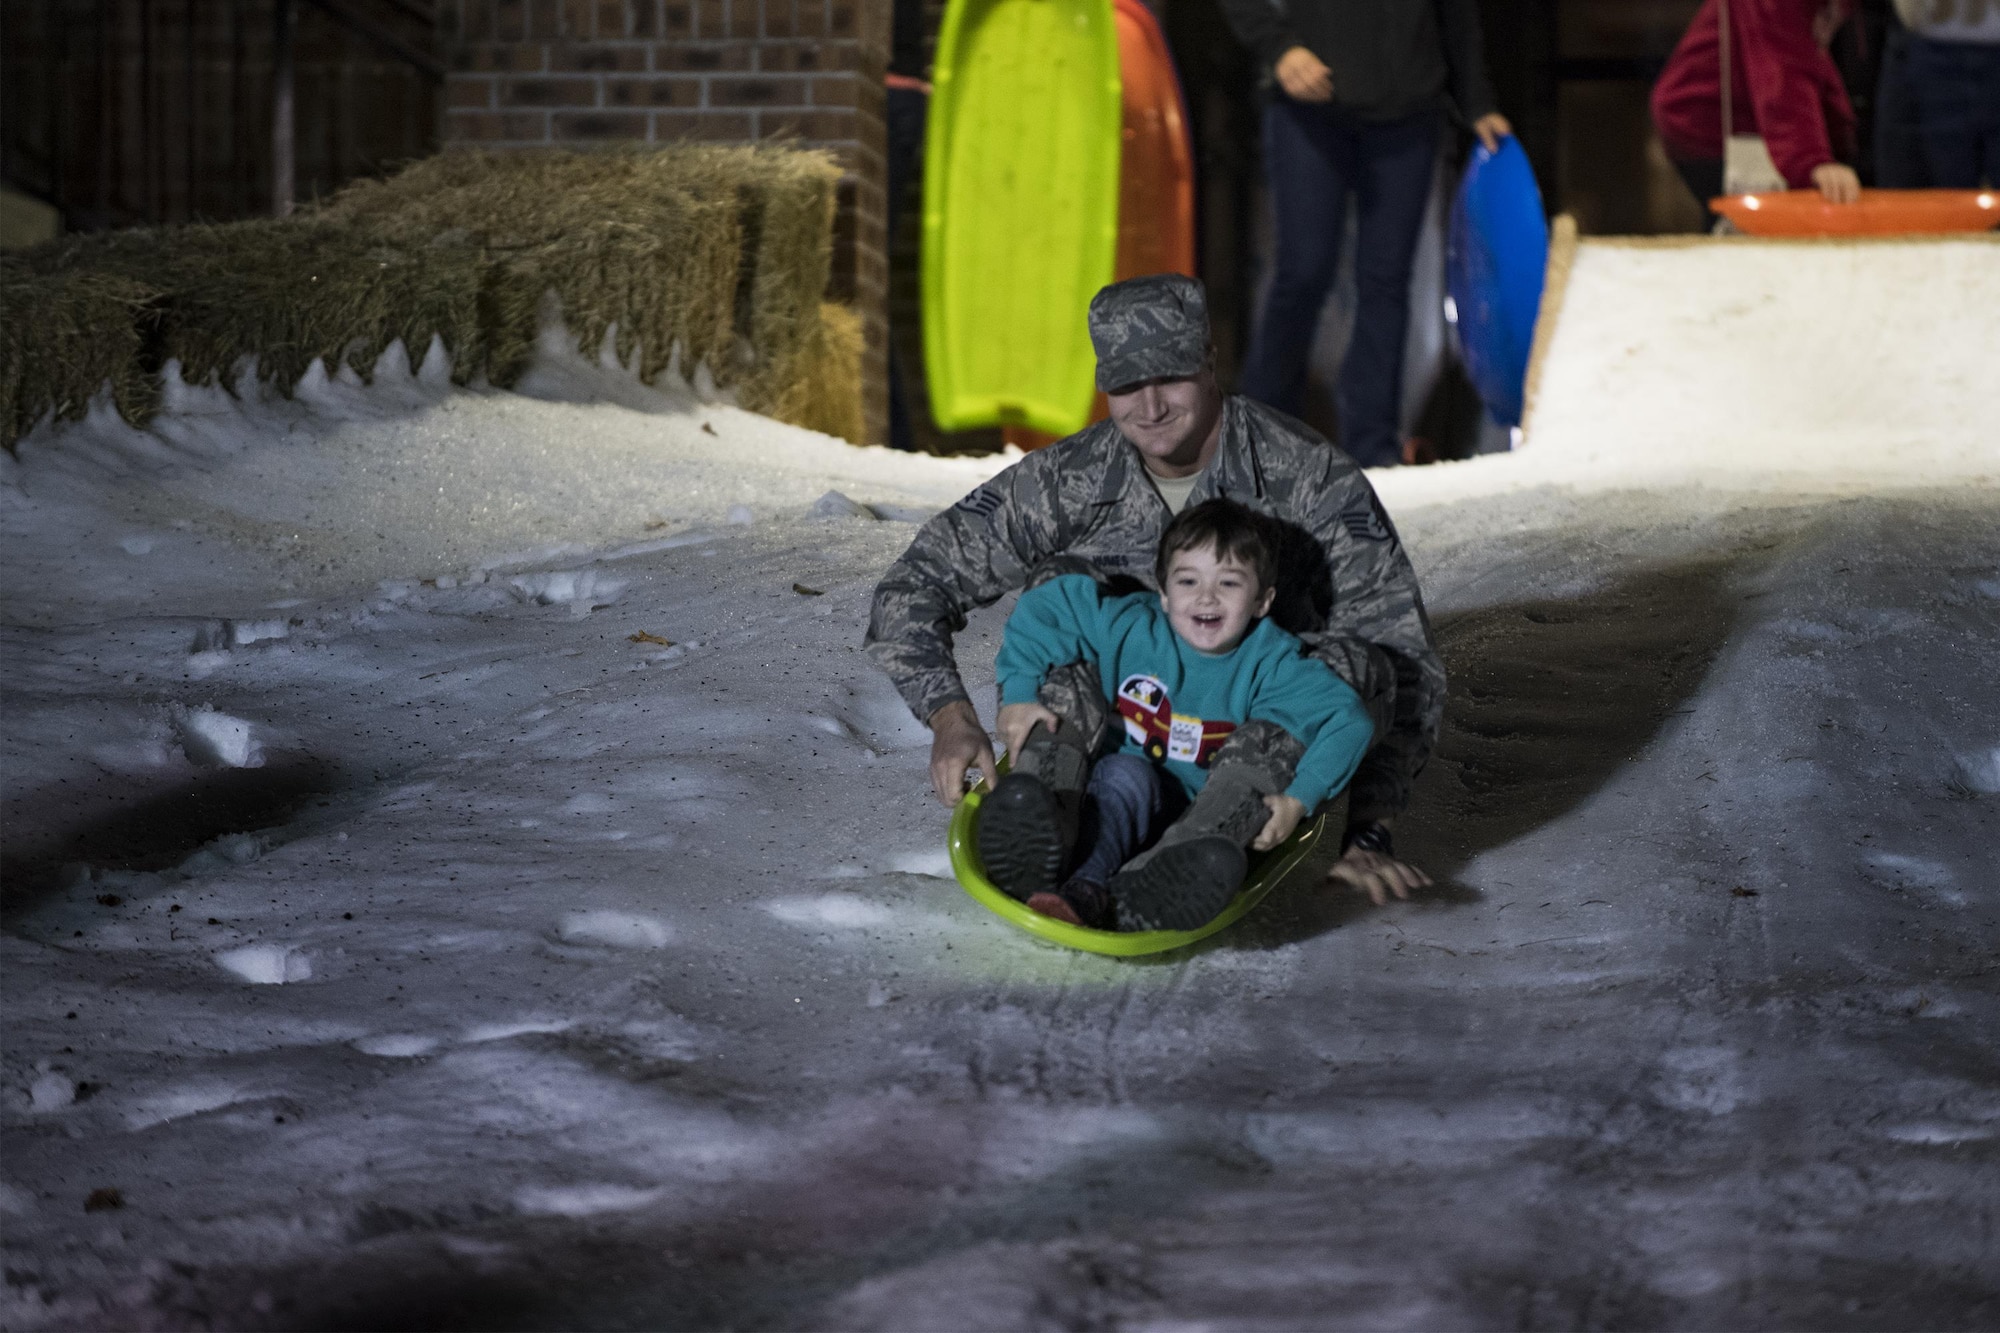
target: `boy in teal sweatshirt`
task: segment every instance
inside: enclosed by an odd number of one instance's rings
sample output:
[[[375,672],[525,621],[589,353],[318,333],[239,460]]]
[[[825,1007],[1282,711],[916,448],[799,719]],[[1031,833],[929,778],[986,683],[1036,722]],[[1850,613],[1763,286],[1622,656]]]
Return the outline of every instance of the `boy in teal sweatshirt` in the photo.
[[[1127,929],[1193,929],[1227,906],[1248,871],[1245,847],[1266,851],[1286,839],[1306,813],[1344,788],[1372,738],[1372,726],[1355,691],[1267,617],[1275,594],[1278,539],[1268,520],[1236,502],[1218,498],[1182,511],[1163,533],[1155,570],[1160,591],[1114,595],[1086,573],[1061,574],[1023,592],[1008,622],[996,665],[1001,703],[999,730],[1016,762],[983,803],[977,842],[989,875],[999,887],[1048,915],[1086,925]],[[1255,722],[1280,729],[1298,761],[1284,790],[1263,791],[1251,823],[1191,832],[1144,854],[1204,790],[1214,756],[1238,729]],[[1031,761],[1060,734],[1061,720],[1038,697],[1049,672],[1080,660],[1088,663],[1117,715],[1081,782],[1052,780],[1047,760]],[[1065,785],[1081,799],[1063,800]]]

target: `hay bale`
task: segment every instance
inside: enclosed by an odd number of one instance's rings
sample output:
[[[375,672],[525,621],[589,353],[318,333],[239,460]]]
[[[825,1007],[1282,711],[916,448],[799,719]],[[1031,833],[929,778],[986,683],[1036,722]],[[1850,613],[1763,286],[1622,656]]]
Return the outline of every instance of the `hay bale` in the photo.
[[[617,354],[652,379],[679,349],[684,373],[702,363],[749,408],[859,439],[859,329],[850,312],[823,309],[838,168],[826,155],[765,146],[677,145],[671,148],[505,155],[459,150],[420,162],[386,181],[358,183],[297,218],[108,233],[53,243],[0,264],[9,308],[47,312],[34,321],[10,320],[0,335],[0,444],[8,447],[49,410],[76,417],[106,380],[127,419],[142,424],[158,406],[158,372],[170,358],[190,383],[230,382],[243,356],[255,356],[259,375],[288,394],[316,359],[368,373],[380,353],[397,338],[419,359],[434,336],[443,339],[460,382],[482,375],[502,388],[515,383],[532,358],[545,295],[553,293],[578,344],[594,350],[615,327]]]
[[[10,313],[0,324],[0,447],[9,448],[52,411],[58,420],[82,419],[95,395],[108,385],[116,408],[129,420],[144,421],[157,409],[159,386],[155,368],[147,364],[143,322],[161,293],[154,286],[122,274],[87,269],[44,273],[18,258],[0,259],[0,308]]]
[[[851,441],[863,440],[864,412],[861,384],[864,337],[860,314],[847,306],[828,303],[819,305],[813,329],[794,357],[792,377],[765,411],[779,420]]]
[[[716,177],[736,179],[744,234],[737,292],[737,331],[756,356],[741,381],[741,401],[753,410],[773,412],[801,373],[796,362],[819,344],[824,327],[821,305],[829,274],[838,167],[826,154],[756,148],[707,148],[684,155],[679,164],[685,169],[704,164]]]
[[[453,355],[456,376],[465,380],[483,342],[478,308],[482,266],[462,248],[439,247],[424,253],[389,245],[365,231],[346,227],[261,221],[198,229],[177,248],[164,268],[173,282],[163,306],[162,350],[179,361],[189,383],[228,382],[243,355],[256,355],[258,376],[288,393],[317,360],[333,371],[345,363],[365,376],[388,345],[400,337],[412,356],[421,359],[433,336],[441,337]]]
[[[542,293],[553,290],[578,345],[595,349],[614,324],[621,361],[641,349],[640,373],[650,378],[663,370],[676,343],[682,348],[684,371],[704,362],[719,385],[735,386],[744,406],[785,418],[780,407],[805,373],[799,361],[822,337],[821,299],[828,279],[838,166],[827,154],[761,146],[679,144],[668,150],[634,148],[504,155],[474,150],[449,152],[415,164],[387,181],[354,184],[319,211],[394,236],[461,235],[492,253],[496,267],[485,296],[489,359],[484,371],[495,385],[513,384],[532,352]]]
[[[686,172],[670,169],[672,153],[621,151],[597,153],[545,153],[505,156],[482,152],[451,152],[419,163],[387,181],[358,184],[334,197],[314,216],[356,226],[401,244],[427,244],[442,240],[479,249],[488,263],[481,296],[486,353],[479,368],[497,386],[515,383],[533,352],[542,295],[553,291],[578,345],[595,349],[615,324],[617,354],[628,362],[637,350],[641,375],[651,378],[666,368],[677,343],[688,367],[706,361],[721,379],[727,378],[742,227],[732,189],[710,182],[705,192],[687,188]]]
[[[33,255],[34,262],[52,272],[96,272],[148,283],[158,292],[149,309],[149,357],[156,369],[174,359],[189,384],[229,383],[244,356],[255,356],[259,376],[288,393],[317,359],[333,370],[347,363],[366,376],[386,346],[400,337],[414,358],[421,358],[434,335],[442,338],[459,362],[480,346],[478,295],[483,272],[479,257],[460,247],[401,248],[359,228],[311,222],[261,220],[219,225],[137,230],[74,239]]]

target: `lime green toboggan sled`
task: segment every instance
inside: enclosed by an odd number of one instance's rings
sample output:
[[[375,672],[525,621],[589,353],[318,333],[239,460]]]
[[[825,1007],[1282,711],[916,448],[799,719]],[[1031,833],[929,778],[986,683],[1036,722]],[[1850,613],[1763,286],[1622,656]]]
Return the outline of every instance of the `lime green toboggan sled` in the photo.
[[[1114,957],[1133,957],[1164,952],[1198,942],[1232,925],[1260,902],[1314,849],[1323,833],[1326,815],[1306,819],[1286,842],[1267,853],[1253,854],[1245,886],[1218,916],[1201,927],[1187,931],[1116,932],[1075,926],[1038,913],[1004,893],[987,879],[975,845],[976,822],[984,788],[969,792],[955,807],[948,830],[948,848],[955,876],[968,894],[985,908],[1018,928],[1066,947]]]
[[[1113,276],[1117,250],[1122,120],[1119,42],[1111,0],[949,0],[936,49],[926,142],[921,270],[925,365],[932,415],[948,431],[1006,423],[1064,436],[1087,423],[1094,398],[1094,356],[1085,322],[1088,302]]]

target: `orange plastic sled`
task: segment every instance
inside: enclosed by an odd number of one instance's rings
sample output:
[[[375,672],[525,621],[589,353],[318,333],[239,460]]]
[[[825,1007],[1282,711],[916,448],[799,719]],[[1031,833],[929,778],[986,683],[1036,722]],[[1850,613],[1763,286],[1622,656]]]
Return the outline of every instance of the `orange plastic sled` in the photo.
[[[1165,271],[1195,275],[1195,216],[1194,165],[1182,93],[1168,45],[1154,15],[1140,0],[1115,0],[1114,10],[1119,43],[1122,86],[1122,153],[1116,267],[1117,280]]]
[[[1711,200],[1711,207],[1748,235],[1773,237],[1886,236],[1984,232],[2000,224],[2000,192],[1961,190],[1863,190],[1857,203],[1829,204],[1815,189],[1721,197]]]
[[[1114,15],[1119,46],[1122,90],[1122,136],[1117,243],[1114,281],[1164,271],[1195,275],[1195,189],[1193,155],[1182,93],[1170,51],[1155,16],[1141,0],[1114,0]],[[1009,443],[1027,449],[1042,448],[1059,437],[1011,425],[1002,432]],[[1102,394],[1097,395],[1090,420],[1102,420],[1108,413]]]

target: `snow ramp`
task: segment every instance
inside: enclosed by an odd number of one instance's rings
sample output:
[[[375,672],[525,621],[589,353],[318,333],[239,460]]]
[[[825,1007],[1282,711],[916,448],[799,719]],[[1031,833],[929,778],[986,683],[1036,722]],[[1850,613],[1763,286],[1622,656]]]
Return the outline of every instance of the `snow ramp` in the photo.
[[[1537,479],[1620,485],[1650,484],[1680,473],[1715,485],[1871,491],[1906,485],[2000,480],[2000,410],[1994,349],[2000,346],[2000,236],[1882,241],[1774,241],[1739,239],[1575,239],[1573,227],[1559,226],[1530,377],[1530,400],[1519,464]]]

